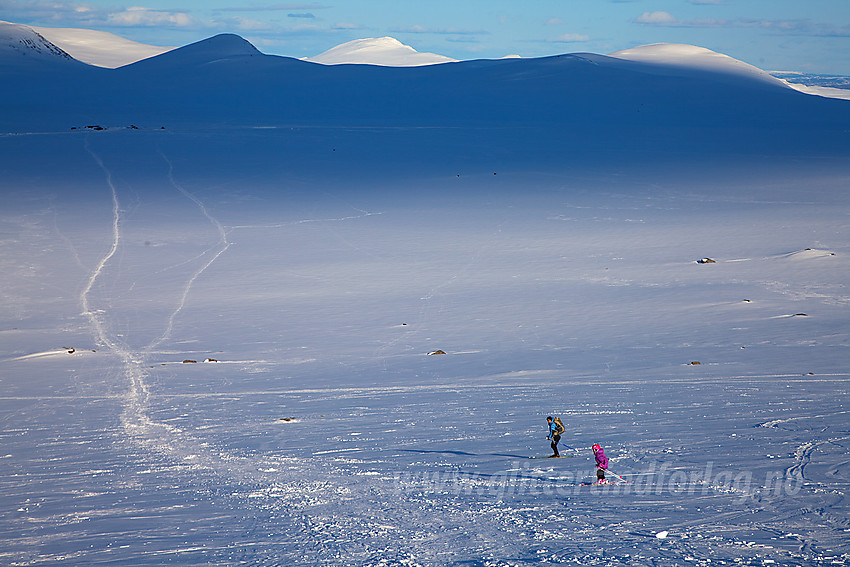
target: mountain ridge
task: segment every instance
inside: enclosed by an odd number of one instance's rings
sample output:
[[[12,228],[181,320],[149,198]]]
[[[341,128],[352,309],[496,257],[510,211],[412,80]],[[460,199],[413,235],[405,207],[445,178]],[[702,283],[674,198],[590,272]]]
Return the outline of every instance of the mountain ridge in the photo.
[[[67,63],[46,70],[24,63],[29,60],[0,43],[0,62],[17,58],[18,65],[6,69],[6,77],[19,87],[0,92],[0,104],[11,111],[0,117],[0,131],[10,132],[66,129],[79,124],[128,124],[190,128],[254,127],[303,128],[436,128],[493,130],[490,142],[513,146],[528,134],[532,143],[584,152],[595,146],[628,150],[635,144],[645,151],[750,152],[762,147],[800,155],[850,153],[850,103],[805,95],[756,73],[725,72],[723,65],[710,70],[587,53],[566,54],[532,59],[483,59],[413,67],[362,65],[328,65],[263,53],[239,35],[222,34],[116,69],[93,67],[51,52],[43,56]],[[725,57],[695,50],[723,63]]]
[[[132,63],[121,68],[143,69],[152,66],[160,66],[169,68],[186,67],[239,57],[268,56],[259,51],[255,46],[237,34],[223,33],[163,53],[155,56]]]
[[[52,63],[71,60],[92,66],[113,69],[145,61],[176,51],[179,57],[165,59],[173,62],[171,67],[244,56],[266,55],[245,39],[235,34],[224,33],[177,48],[156,47],[137,43],[106,32],[71,28],[40,28],[0,21],[0,66],[7,68],[24,65],[20,59],[10,61],[9,52],[55,55],[59,58],[41,57],[43,62]],[[715,74],[719,77],[745,76],[794,89],[807,94],[832,98],[850,99],[850,91],[789,81],[747,63],[705,48],[686,44],[655,43],[608,53],[608,57],[646,64],[662,74],[671,69],[696,71]],[[434,53],[422,53],[392,37],[356,39],[336,46],[316,56],[299,58],[303,61],[327,65],[349,64],[394,67],[409,67],[460,62]],[[518,57],[502,59],[523,59]]]

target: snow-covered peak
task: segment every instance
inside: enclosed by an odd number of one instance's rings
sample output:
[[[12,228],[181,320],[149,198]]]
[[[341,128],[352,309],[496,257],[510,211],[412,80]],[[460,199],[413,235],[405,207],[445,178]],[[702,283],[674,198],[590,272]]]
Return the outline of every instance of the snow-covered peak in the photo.
[[[110,68],[116,68],[169,51],[174,48],[148,45],[135,42],[107,32],[85,29],[32,27],[36,32],[78,60],[96,66]]]
[[[305,58],[305,60],[328,65],[345,64],[365,64],[385,66],[422,66],[457,61],[448,57],[432,53],[421,53],[391,37],[360,39],[341,44],[313,57]]]
[[[191,51],[198,52],[202,52],[212,57],[228,57],[246,55],[260,55],[261,53],[254,45],[239,35],[228,33],[224,33],[190,44],[175,51],[187,52]]]
[[[784,81],[777,79],[766,72],[754,66],[720,53],[702,47],[685,44],[657,43],[609,53],[610,57],[647,63],[679,67],[711,72],[743,76],[756,79],[775,84],[785,84]]]
[[[233,34],[220,34],[140,61],[126,67],[135,67],[152,65],[175,68],[188,68],[213,62],[237,57],[252,56],[264,56],[261,52],[252,44],[240,36]]]
[[[0,21],[0,59],[3,63],[24,64],[29,61],[35,60],[47,62],[54,62],[73,61],[72,57],[31,28],[27,26]]]

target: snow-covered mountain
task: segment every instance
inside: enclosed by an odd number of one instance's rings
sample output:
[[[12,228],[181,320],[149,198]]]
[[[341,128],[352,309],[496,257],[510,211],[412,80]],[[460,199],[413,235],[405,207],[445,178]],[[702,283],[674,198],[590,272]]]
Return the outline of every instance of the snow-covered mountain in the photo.
[[[675,67],[703,72],[709,72],[749,78],[777,84],[781,82],[764,71],[756,67],[723,54],[712,51],[708,49],[692,45],[684,44],[658,43],[614,52],[607,55],[616,58],[655,64],[667,67]]]
[[[27,67],[33,60],[46,63],[67,62],[73,60],[72,56],[49,41],[33,29],[27,26],[0,21],[0,64]]]
[[[157,55],[173,49],[173,47],[163,47],[143,44],[106,32],[86,29],[72,28],[60,28],[32,27],[35,31],[47,40],[78,60],[91,65],[109,68],[115,68]]]
[[[697,71],[728,74],[733,76],[737,75],[767,82],[780,83],[804,93],[834,98],[850,99],[850,90],[794,83],[778,78],[759,68],[728,56],[697,46],[682,44],[659,43],[613,52],[608,56],[628,60],[660,65],[665,67],[674,66]]]
[[[122,69],[117,70],[115,74],[143,74],[148,73],[154,75],[171,70],[193,73],[198,69],[202,69],[209,65],[216,65],[225,62],[237,62],[241,65],[246,65],[247,72],[251,73],[252,69],[256,69],[257,64],[253,59],[266,59],[273,56],[264,55],[245,39],[235,34],[220,34],[206,40],[168,51],[162,54],[136,62]],[[229,77],[221,76],[222,85],[228,82]]]
[[[304,58],[305,60],[323,64],[335,65],[340,64],[364,64],[390,66],[416,66],[436,64],[457,61],[451,58],[432,53],[417,52],[413,47],[406,45],[391,37],[382,37],[380,38],[368,38],[355,40],[341,44],[313,57]]]

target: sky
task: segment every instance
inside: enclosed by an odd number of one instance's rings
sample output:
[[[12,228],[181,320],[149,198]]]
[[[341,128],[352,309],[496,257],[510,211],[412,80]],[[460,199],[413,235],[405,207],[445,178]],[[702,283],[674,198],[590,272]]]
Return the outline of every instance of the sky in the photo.
[[[58,0],[0,0],[0,20],[40,27],[72,27],[106,31],[145,44],[179,47],[223,32],[240,34],[265,53],[297,57],[313,56],[342,43],[356,39],[391,36],[421,52],[431,52],[462,60],[516,55],[533,57],[580,52],[607,53],[640,45],[663,42],[693,44],[723,53],[770,71],[793,71],[850,76],[850,0],[573,0],[325,0],[298,2],[211,0],[95,0],[81,2]]]

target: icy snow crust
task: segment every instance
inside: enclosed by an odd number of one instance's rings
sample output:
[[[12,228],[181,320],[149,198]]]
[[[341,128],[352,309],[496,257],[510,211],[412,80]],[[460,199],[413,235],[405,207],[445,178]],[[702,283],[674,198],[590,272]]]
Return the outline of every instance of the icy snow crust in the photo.
[[[482,61],[406,69],[316,64],[262,55],[237,36],[222,36],[117,70],[3,54],[0,123],[0,417],[0,563],[11,565],[591,565],[847,565],[848,413],[848,157],[849,102],[810,97],[770,82],[584,54],[533,60]],[[600,443],[624,483],[593,487],[592,443]],[[560,415],[566,426],[559,459],[528,459],[547,455],[546,415]]]

